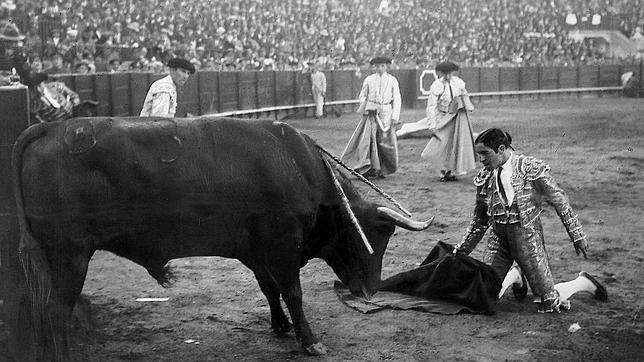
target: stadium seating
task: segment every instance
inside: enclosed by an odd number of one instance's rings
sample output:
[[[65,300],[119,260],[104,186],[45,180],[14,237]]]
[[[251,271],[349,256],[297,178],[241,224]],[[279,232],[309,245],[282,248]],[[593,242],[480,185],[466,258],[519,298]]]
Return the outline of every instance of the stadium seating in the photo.
[[[4,0],[0,6],[0,18],[12,18],[27,36],[26,45],[43,58],[44,67],[55,53],[62,53],[67,72],[75,69],[75,64],[82,61],[89,63],[92,71],[105,71],[109,60],[116,57],[123,59],[121,69],[158,70],[161,62],[174,55],[186,56],[202,69],[217,70],[250,70],[301,69],[311,62],[322,62],[329,68],[362,67],[373,54],[391,55],[398,67],[426,67],[446,58],[466,65],[545,65],[594,64],[616,61],[594,47],[592,42],[577,42],[566,37],[569,31],[584,27],[611,28],[631,37],[644,20],[644,0],[497,0],[481,1],[459,0],[235,0],[202,1],[198,0],[117,0],[113,1],[85,0],[14,1]]]

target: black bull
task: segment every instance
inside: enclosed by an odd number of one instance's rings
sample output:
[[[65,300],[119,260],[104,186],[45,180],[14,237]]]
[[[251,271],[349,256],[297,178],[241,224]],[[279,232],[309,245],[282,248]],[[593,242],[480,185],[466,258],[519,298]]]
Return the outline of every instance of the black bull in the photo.
[[[38,346],[36,356],[67,360],[67,326],[71,311],[82,289],[89,261],[96,250],[107,250],[140,264],[162,285],[168,282],[169,271],[166,265],[171,259],[192,256],[219,256],[238,259],[253,272],[270,305],[272,329],[279,334],[290,331],[291,325],[280,305],[280,295],[289,310],[296,336],[309,354],[323,354],[326,349],[314,336],[303,313],[299,270],[310,258],[322,258],[355,294],[374,294],[379,284],[383,254],[396,225],[412,230],[424,230],[430,223],[413,221],[391,210],[363,200],[346,178],[332,170],[309,137],[280,122],[206,118],[188,119],[116,118],[80,118],[67,121],[38,124],[24,131],[16,143],[13,153],[13,174],[21,236],[19,253],[30,290],[34,345]],[[343,205],[339,185],[348,199],[352,210],[374,250],[370,255]]]

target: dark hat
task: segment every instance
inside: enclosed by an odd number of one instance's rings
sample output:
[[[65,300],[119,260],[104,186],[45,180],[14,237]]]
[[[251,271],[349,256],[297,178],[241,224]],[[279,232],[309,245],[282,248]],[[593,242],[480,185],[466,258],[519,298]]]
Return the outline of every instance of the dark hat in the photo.
[[[193,64],[189,61],[183,58],[174,58],[169,61],[168,60],[167,66],[170,68],[178,69],[179,68],[187,70],[190,74],[194,74],[195,72],[195,68]]]
[[[25,36],[20,34],[18,27],[12,22],[4,20],[0,21],[0,40],[11,41],[19,41],[24,40]]]
[[[383,64],[391,64],[392,62],[393,61],[389,58],[385,57],[375,57],[370,60],[370,64],[372,65]]]
[[[459,70],[459,66],[456,64],[447,60],[436,65],[435,70],[436,71],[444,73],[447,73]]]

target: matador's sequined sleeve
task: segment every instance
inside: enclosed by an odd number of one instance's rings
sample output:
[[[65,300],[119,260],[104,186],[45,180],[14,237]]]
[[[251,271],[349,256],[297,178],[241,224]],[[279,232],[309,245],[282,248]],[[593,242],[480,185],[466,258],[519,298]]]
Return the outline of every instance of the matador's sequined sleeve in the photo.
[[[489,221],[487,197],[487,183],[489,179],[489,171],[482,170],[475,178],[474,182],[477,187],[475,207],[470,224],[463,239],[457,245],[455,248],[468,254],[473,250],[483,237],[489,226]]]
[[[539,192],[549,204],[553,206],[565,227],[572,242],[578,242],[585,239],[587,236],[583,233],[582,226],[577,216],[570,205],[568,198],[564,190],[559,187],[549,172],[549,167],[546,165],[541,168],[540,172],[534,174],[531,180]]]

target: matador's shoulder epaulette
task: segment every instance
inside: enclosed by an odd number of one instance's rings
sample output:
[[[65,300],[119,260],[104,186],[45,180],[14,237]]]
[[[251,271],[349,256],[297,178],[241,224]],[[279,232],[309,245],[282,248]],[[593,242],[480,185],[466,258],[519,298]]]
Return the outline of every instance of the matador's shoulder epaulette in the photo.
[[[473,181],[474,185],[478,187],[483,186],[491,176],[492,172],[486,169],[487,168],[482,168],[474,178]]]
[[[517,161],[517,166],[516,168],[520,177],[525,179],[529,181],[533,181],[543,177],[546,173],[550,171],[550,166],[542,160],[529,156],[519,155]]]

